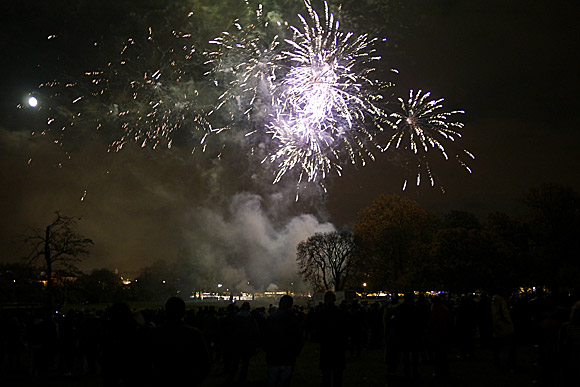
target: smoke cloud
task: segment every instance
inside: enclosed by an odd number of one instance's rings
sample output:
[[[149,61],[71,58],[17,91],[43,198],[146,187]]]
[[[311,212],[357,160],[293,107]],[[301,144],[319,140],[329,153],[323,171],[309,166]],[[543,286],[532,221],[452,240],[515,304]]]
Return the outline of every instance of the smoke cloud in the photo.
[[[190,234],[193,251],[197,253],[199,263],[205,266],[207,271],[218,273],[218,282],[240,290],[265,290],[280,287],[287,289],[292,286],[301,288],[296,261],[296,247],[299,242],[318,232],[329,232],[334,230],[334,226],[326,222],[321,222],[311,214],[298,215],[279,222],[274,221],[280,214],[270,215],[265,207],[273,208],[282,201],[280,195],[272,195],[264,199],[258,195],[245,192],[236,194],[232,197],[230,205],[224,210],[201,208],[196,223],[196,230]]]
[[[153,150],[130,146],[117,153],[107,153],[105,144],[93,141],[76,141],[74,150],[66,153],[45,139],[33,140],[27,132],[0,130],[0,144],[4,188],[0,195],[3,216],[1,221],[0,239],[4,248],[0,255],[0,262],[15,262],[26,253],[17,242],[31,228],[42,228],[51,221],[56,210],[67,216],[80,216],[78,232],[96,242],[89,255],[79,266],[85,273],[95,268],[106,268],[135,276],[145,267],[159,261],[170,264],[178,260],[193,270],[194,282],[210,287],[222,283],[223,287],[240,291],[263,291],[269,289],[305,289],[299,278],[296,260],[296,245],[315,233],[335,230],[334,226],[325,220],[325,205],[314,190],[302,190],[299,202],[295,202],[296,186],[292,181],[272,185],[267,166],[232,149],[219,160],[213,159],[204,154],[192,155],[184,149]]]

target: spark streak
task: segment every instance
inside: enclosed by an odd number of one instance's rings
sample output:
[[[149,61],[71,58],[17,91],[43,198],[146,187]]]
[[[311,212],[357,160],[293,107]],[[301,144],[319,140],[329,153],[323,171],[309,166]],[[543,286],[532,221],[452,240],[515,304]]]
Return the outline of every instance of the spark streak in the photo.
[[[391,136],[384,149],[386,151],[391,147],[408,149],[418,156],[420,160],[424,160],[424,166],[432,187],[435,183],[426,155],[430,149],[437,149],[445,159],[449,160],[448,151],[444,144],[444,140],[455,144],[462,136],[460,131],[464,126],[463,122],[453,121],[454,114],[463,114],[464,110],[456,110],[448,112],[442,111],[444,98],[429,100],[430,92],[423,93],[420,89],[416,93],[411,89],[407,101],[399,97],[401,111],[390,113],[391,120],[390,124],[395,133]],[[455,159],[471,174],[472,171],[459,155],[455,155]],[[461,153],[463,153],[472,159],[476,159],[474,155],[466,149],[461,149]],[[421,184],[421,174],[420,171],[417,175],[417,185]]]
[[[369,62],[381,60],[373,45],[379,40],[363,35],[356,36],[351,32],[343,33],[325,1],[325,16],[322,24],[318,14],[312,7],[310,0],[305,0],[309,18],[299,15],[302,24],[301,28],[290,26],[293,33],[292,39],[285,39],[289,49],[282,51],[281,61],[290,62],[289,68],[279,82],[274,83],[273,88],[275,115],[268,127],[273,139],[279,144],[269,159],[278,166],[274,183],[279,181],[285,173],[298,166],[300,179],[305,175],[309,182],[325,179],[332,170],[340,175],[341,165],[348,161],[354,164],[359,160],[364,165],[368,159],[374,160],[372,149],[381,150],[375,141],[376,133],[383,130],[382,123],[388,116],[380,105],[383,101],[382,90],[391,85],[372,77],[376,69]]]
[[[298,186],[304,182],[321,184],[332,175],[341,175],[346,164],[365,164],[376,159],[374,154],[398,149],[416,160],[420,171],[415,178],[417,186],[427,180],[434,186],[435,180],[426,156],[436,150],[446,159],[453,158],[472,173],[463,156],[474,159],[474,155],[465,149],[453,154],[464,125],[454,119],[462,110],[442,111],[443,99],[429,100],[430,94],[411,90],[408,100],[399,97],[400,111],[390,113],[388,71],[399,73],[385,63],[380,53],[385,40],[344,30],[325,1],[323,16],[319,15],[309,0],[304,0],[306,15],[298,14],[298,26],[291,25],[273,13],[265,13],[261,4],[253,11],[250,22],[234,21],[231,28],[209,41],[211,49],[199,54],[193,41],[196,34],[169,28],[164,34],[151,27],[142,33],[125,39],[113,60],[109,58],[72,80],[46,82],[40,86],[51,91],[51,104],[46,104],[48,128],[39,133],[46,134],[52,127],[58,138],[54,142],[62,147],[64,132],[91,127],[101,131],[106,127],[121,132],[110,144],[110,150],[118,151],[131,141],[145,148],[171,147],[178,131],[187,131],[187,136],[195,138],[204,153],[211,136],[234,132],[236,140],[251,148],[249,153],[273,168],[273,183],[295,178]],[[222,158],[225,141],[217,157]]]

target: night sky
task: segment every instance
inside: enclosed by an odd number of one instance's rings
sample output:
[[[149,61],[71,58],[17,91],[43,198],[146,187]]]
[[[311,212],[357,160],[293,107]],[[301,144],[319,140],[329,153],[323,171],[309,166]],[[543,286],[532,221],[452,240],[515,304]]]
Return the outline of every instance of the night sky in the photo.
[[[130,144],[118,153],[108,152],[109,134],[90,130],[66,133],[62,147],[54,144],[54,130],[45,136],[31,135],[46,129],[46,116],[40,100],[39,109],[18,109],[30,93],[39,93],[38,84],[90,69],[90,41],[104,42],[131,35],[131,21],[160,1],[139,2],[129,16],[131,1],[104,2],[89,13],[75,2],[62,0],[53,2],[21,1],[0,4],[1,93],[0,98],[0,173],[2,185],[0,196],[0,262],[14,262],[23,254],[19,240],[29,227],[43,227],[56,212],[81,217],[79,231],[96,242],[91,255],[80,267],[85,270],[103,267],[133,273],[157,260],[189,259],[195,262],[206,272],[236,284],[250,282],[260,289],[295,279],[295,245],[316,231],[351,228],[358,212],[380,194],[401,194],[415,200],[439,216],[450,210],[472,211],[483,220],[489,211],[500,210],[514,216],[522,215],[518,200],[528,189],[546,183],[564,184],[580,191],[579,169],[578,50],[579,32],[575,2],[503,1],[452,1],[360,2],[370,9],[377,4],[393,4],[392,13],[365,15],[346,9],[355,33],[383,33],[389,40],[381,63],[399,70],[394,91],[405,97],[410,89],[431,91],[434,97],[444,97],[446,109],[465,109],[462,144],[477,157],[469,163],[472,175],[454,161],[440,161],[435,156],[431,165],[437,177],[437,187],[409,184],[405,193],[401,189],[404,178],[413,178],[415,172],[391,154],[380,154],[372,164],[344,167],[343,176],[328,179],[326,195],[314,187],[303,190],[297,203],[293,181],[272,185],[272,173],[235,140],[221,154],[194,152],[186,144],[155,150]],[[190,6],[195,18],[221,21],[219,25],[200,26],[194,40],[202,44],[232,23],[235,6],[218,18],[221,9],[211,1],[184,1],[174,12],[181,12]],[[115,31],[115,38],[106,36],[109,30]],[[302,10],[297,0],[295,10]]]

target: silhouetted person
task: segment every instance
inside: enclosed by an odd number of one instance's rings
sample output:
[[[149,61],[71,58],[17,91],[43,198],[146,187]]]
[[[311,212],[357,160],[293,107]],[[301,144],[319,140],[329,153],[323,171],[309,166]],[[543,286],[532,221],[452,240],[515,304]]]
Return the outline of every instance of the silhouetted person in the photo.
[[[491,302],[489,295],[487,293],[483,293],[480,298],[477,304],[477,328],[479,333],[480,339],[480,345],[483,347],[488,348],[491,346],[492,336],[492,331]]]
[[[477,326],[477,307],[470,293],[462,296],[459,304],[455,309],[457,339],[460,349],[461,357],[466,359],[472,357],[474,352],[476,330]]]
[[[284,387],[289,386],[297,357],[301,351],[303,344],[303,333],[301,324],[301,320],[292,309],[293,303],[292,297],[288,295],[283,295],[279,302],[279,307],[275,313],[267,319],[265,323],[264,340],[264,347],[266,354],[266,358],[268,369],[268,386],[273,387]]]
[[[108,311],[109,315],[109,319],[105,327],[103,340],[102,359],[102,369],[103,379],[105,386],[133,386],[139,384],[139,380],[143,375],[143,363],[145,358],[144,353],[145,343],[138,326],[132,315],[130,308],[125,302],[118,302],[113,304]]]
[[[404,302],[395,308],[393,318],[396,324],[394,333],[398,340],[398,348],[403,361],[404,367],[405,377],[417,377],[418,357],[419,342],[422,333],[420,327],[419,314],[414,302],[414,295],[411,291],[404,295]]]
[[[195,386],[200,385],[210,372],[210,360],[204,337],[200,330],[185,324],[183,320],[185,313],[185,303],[180,297],[170,297],[165,304],[166,322],[153,331],[152,362],[154,385],[163,386],[173,386],[182,385]]]
[[[356,299],[351,304],[348,313],[348,325],[350,341],[350,353],[352,358],[360,358],[362,350],[366,343],[367,331],[366,323],[367,324],[365,312]]]
[[[60,349],[59,358],[59,369],[60,373],[71,376],[73,368],[74,358],[78,350],[78,334],[77,329],[78,323],[75,311],[71,310],[65,315],[60,317],[57,322],[59,327],[59,345]]]
[[[2,360],[0,363],[0,378],[7,374],[14,373],[21,371],[21,367],[20,358],[25,347],[23,323],[15,316],[8,317],[8,316],[0,314],[0,335],[2,336],[2,340],[0,340],[1,347],[0,348]]]
[[[232,384],[239,365],[240,371],[238,379],[239,383],[244,383],[247,379],[249,365],[251,357],[255,355],[258,345],[259,335],[259,331],[257,323],[250,312],[250,305],[247,301],[242,304],[241,310],[236,315],[234,319],[233,346],[232,358],[233,362],[232,366],[228,372],[228,385]]]
[[[345,354],[347,342],[347,337],[346,314],[335,305],[336,299],[336,295],[331,291],[327,291],[324,296],[324,304],[320,312],[319,319],[320,351],[320,367],[322,371],[322,386],[329,386],[338,387],[342,385],[343,372],[345,368],[346,364]]]
[[[236,360],[237,354],[236,356],[237,347],[235,331],[235,321],[237,312],[235,304],[229,303],[225,309],[225,313],[220,315],[218,319],[219,334],[217,339],[223,360],[225,373],[228,375],[228,382],[232,383],[234,378],[237,366]]]
[[[384,333],[385,341],[385,361],[387,364],[388,372],[389,376],[395,376],[396,374],[400,350],[400,341],[397,335],[397,321],[394,316],[394,312],[398,304],[398,296],[393,296],[389,303],[385,308],[383,314]]]
[[[219,327],[218,322],[218,317],[214,306],[210,306],[209,308],[205,307],[204,313],[198,313],[197,317],[199,322],[207,344],[210,355],[210,359],[217,362],[221,355],[221,346],[219,342],[219,336],[218,331]]]
[[[578,369],[580,366],[580,300],[572,308],[569,321],[562,324],[559,335],[558,346],[558,358],[560,365],[560,387],[576,386],[580,381],[578,374]]]
[[[78,332],[79,349],[82,365],[82,373],[96,374],[98,370],[97,366],[103,337],[103,330],[102,321],[94,313],[90,312],[81,314],[79,319],[77,320],[78,324],[77,328]]]
[[[541,299],[542,306],[537,304],[538,299],[532,300],[531,304],[535,306],[541,306],[541,310],[536,310],[535,318],[539,319],[535,328],[536,336],[535,338],[538,345],[538,355],[539,381],[545,386],[555,386],[558,381],[559,368],[559,338],[561,327],[570,318],[570,310],[555,302],[555,299]]]
[[[428,325],[428,341],[432,356],[434,367],[435,377],[444,379],[449,377],[449,371],[448,354],[450,337],[452,325],[452,320],[451,313],[448,308],[444,305],[440,297],[436,295],[433,299]]]
[[[383,343],[383,338],[384,330],[383,326],[381,305],[377,302],[371,303],[370,309],[368,313],[369,333],[369,346],[372,348],[378,348],[382,347]]]
[[[417,310],[418,316],[418,328],[420,336],[418,340],[418,346],[419,358],[420,362],[425,362],[429,359],[427,347],[427,332],[428,324],[431,308],[431,304],[427,300],[424,293],[419,293],[417,301],[415,304]]]
[[[55,372],[55,363],[58,346],[59,333],[58,326],[54,320],[51,312],[45,311],[44,317],[38,316],[30,327],[29,334],[30,362],[29,374],[35,376],[45,376]]]
[[[505,367],[509,370],[514,370],[515,366],[515,351],[514,328],[507,303],[503,297],[499,295],[493,295],[491,304],[492,326],[492,346],[494,362],[497,366],[503,368]],[[506,356],[506,361],[501,359]]]

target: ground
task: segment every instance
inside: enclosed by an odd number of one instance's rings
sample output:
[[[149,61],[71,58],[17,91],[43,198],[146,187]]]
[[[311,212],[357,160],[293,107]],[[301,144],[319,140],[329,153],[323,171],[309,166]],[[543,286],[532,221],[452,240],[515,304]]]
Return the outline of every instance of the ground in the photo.
[[[383,386],[442,386],[465,387],[516,387],[532,385],[537,375],[534,365],[537,357],[537,350],[532,345],[520,345],[517,354],[517,368],[512,372],[503,371],[493,366],[491,350],[478,348],[473,359],[460,359],[454,350],[450,356],[451,379],[439,383],[432,377],[433,371],[430,363],[422,363],[419,368],[420,378],[408,382],[401,376],[388,379],[383,349],[370,349],[363,352],[361,358],[355,359],[347,357],[347,367],[344,374],[344,386],[362,386],[366,387]],[[318,366],[318,344],[307,342],[298,360],[296,369],[291,385],[301,387],[320,386],[321,376]],[[10,380],[3,380],[1,384],[6,387],[10,386],[77,387],[82,386],[93,387],[102,386],[101,378],[93,376],[70,376],[68,377],[58,377],[40,380],[21,377]],[[250,365],[248,386],[266,386],[266,373],[265,354],[261,351],[254,356]],[[218,364],[213,366],[210,376],[204,383],[204,387],[224,386],[223,364]],[[398,375],[402,374],[401,368]]]

